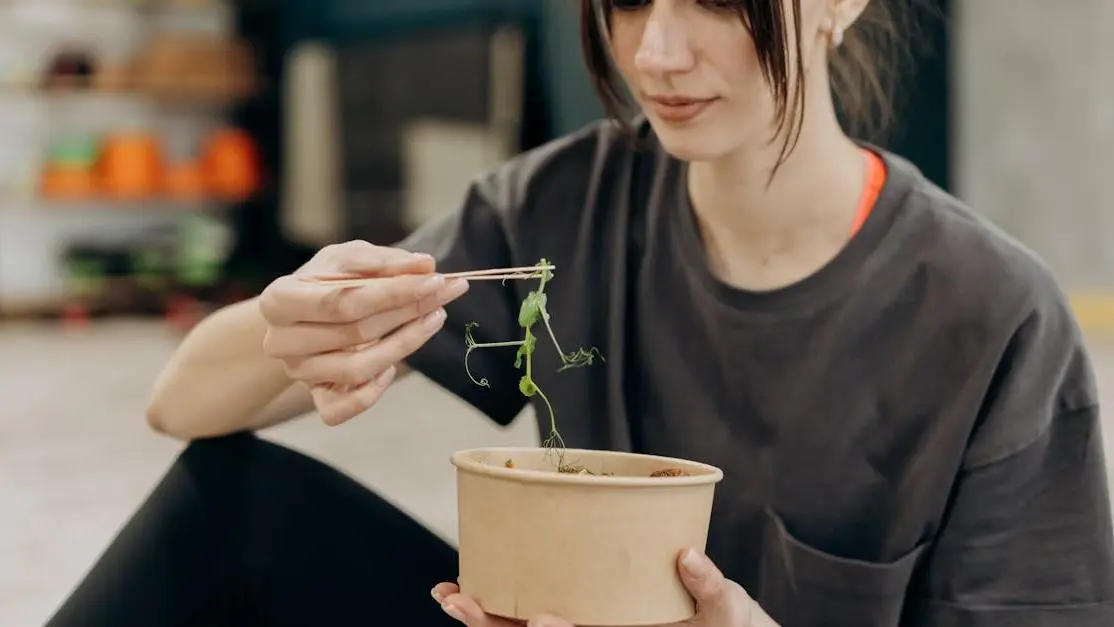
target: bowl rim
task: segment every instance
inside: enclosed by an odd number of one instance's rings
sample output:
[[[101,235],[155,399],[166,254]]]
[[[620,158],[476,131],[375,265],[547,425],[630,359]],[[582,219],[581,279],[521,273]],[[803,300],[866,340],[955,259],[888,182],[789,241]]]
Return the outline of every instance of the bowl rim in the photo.
[[[662,488],[716,484],[723,480],[723,471],[716,466],[682,458],[599,449],[565,448],[566,454],[584,453],[623,458],[637,458],[678,465],[704,472],[700,474],[684,476],[650,477],[584,475],[512,468],[481,463],[470,457],[478,453],[496,453],[512,456],[516,453],[536,453],[541,447],[528,447],[499,446],[471,448],[456,451],[450,455],[450,462],[461,472],[490,476],[520,483],[583,485],[620,488],[638,487]]]

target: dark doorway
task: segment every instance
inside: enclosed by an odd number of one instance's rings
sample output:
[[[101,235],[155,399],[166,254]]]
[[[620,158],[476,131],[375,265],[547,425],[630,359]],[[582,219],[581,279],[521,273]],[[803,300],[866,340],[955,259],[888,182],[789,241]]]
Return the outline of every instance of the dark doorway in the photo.
[[[920,0],[909,5],[918,7],[914,15],[914,31],[909,35],[915,58],[911,73],[902,79],[899,93],[895,99],[897,107],[897,125],[882,145],[907,158],[920,168],[929,179],[950,192],[953,183],[951,174],[952,130],[951,42],[950,31],[952,11],[952,0]]]

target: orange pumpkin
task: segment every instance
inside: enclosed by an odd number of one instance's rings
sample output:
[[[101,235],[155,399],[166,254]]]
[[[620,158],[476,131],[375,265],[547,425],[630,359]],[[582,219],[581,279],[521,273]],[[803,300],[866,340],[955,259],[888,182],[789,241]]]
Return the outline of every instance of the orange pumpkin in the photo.
[[[99,164],[98,170],[103,190],[108,195],[119,198],[142,198],[154,196],[160,192],[164,176],[164,169],[160,139],[152,134],[140,132],[114,134],[107,139]]]
[[[196,162],[184,162],[172,165],[167,169],[164,182],[167,195],[174,198],[195,200],[204,198],[209,192],[204,170],[201,164]]]
[[[40,183],[40,192],[44,197],[54,199],[84,199],[93,196],[97,190],[96,180],[92,171],[86,168],[48,165],[43,170]]]
[[[254,139],[246,132],[239,129],[229,128],[216,131],[207,138],[202,157],[202,162],[208,189],[218,197],[235,200],[241,200],[257,192],[260,185],[261,178],[259,157]]]

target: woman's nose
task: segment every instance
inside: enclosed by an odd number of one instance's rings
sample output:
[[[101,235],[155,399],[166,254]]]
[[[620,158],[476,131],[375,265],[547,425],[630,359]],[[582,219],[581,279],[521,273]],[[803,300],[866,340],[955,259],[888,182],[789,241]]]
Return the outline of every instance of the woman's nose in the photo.
[[[663,74],[683,72],[691,69],[695,59],[684,26],[672,15],[667,11],[658,11],[659,3],[654,8],[645,25],[640,45],[635,57],[636,67],[641,71],[652,74]]]

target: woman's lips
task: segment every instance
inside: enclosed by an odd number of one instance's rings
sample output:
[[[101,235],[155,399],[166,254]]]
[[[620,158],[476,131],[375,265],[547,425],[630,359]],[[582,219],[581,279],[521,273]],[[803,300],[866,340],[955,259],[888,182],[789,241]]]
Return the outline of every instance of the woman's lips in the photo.
[[[702,99],[679,97],[656,97],[652,96],[647,98],[648,103],[659,118],[670,123],[684,123],[693,119],[715,102],[716,98]]]

